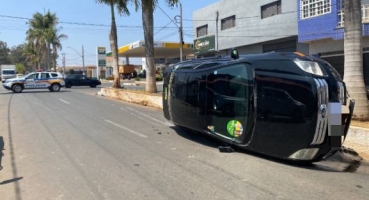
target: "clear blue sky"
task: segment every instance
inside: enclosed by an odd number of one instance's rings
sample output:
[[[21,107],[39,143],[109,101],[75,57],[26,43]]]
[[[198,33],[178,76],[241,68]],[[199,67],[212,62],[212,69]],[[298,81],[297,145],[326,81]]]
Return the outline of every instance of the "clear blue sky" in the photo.
[[[25,34],[28,29],[27,19],[20,19],[16,17],[32,19],[32,15],[37,12],[43,13],[49,10],[57,15],[60,22],[61,32],[67,35],[68,39],[62,41],[63,48],[60,53],[66,53],[66,65],[82,65],[82,59],[75,51],[66,47],[71,47],[78,51],[82,55],[82,45],[84,46],[85,52],[85,64],[96,64],[96,56],[95,54],[97,46],[104,46],[110,51],[109,41],[110,21],[110,13],[109,6],[102,4],[98,4],[93,0],[1,0],[0,11],[0,40],[6,42],[10,47],[24,43],[26,35]],[[154,33],[154,41],[171,41],[175,42],[179,41],[178,30],[166,15],[166,14],[173,19],[177,15],[179,15],[179,7],[171,9],[167,7],[164,0],[159,0],[159,6],[163,11],[157,8],[154,14]],[[131,16],[120,16],[116,13],[116,22],[118,27],[118,46],[122,46],[138,40],[144,40],[142,25],[141,12],[136,12],[134,7],[130,6]],[[192,20],[192,13],[197,10],[218,1],[219,0],[182,0],[184,36],[184,42],[193,42]],[[88,25],[77,25],[72,23],[78,23],[95,24],[95,26]],[[58,65],[62,66],[61,59],[58,59]],[[98,25],[107,25],[105,26],[96,26]]]

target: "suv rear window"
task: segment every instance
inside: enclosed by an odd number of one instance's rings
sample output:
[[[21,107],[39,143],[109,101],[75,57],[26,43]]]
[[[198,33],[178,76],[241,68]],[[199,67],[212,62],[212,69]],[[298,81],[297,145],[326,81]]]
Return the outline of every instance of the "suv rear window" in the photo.
[[[58,74],[54,73],[51,73],[51,76],[54,77],[58,77]]]

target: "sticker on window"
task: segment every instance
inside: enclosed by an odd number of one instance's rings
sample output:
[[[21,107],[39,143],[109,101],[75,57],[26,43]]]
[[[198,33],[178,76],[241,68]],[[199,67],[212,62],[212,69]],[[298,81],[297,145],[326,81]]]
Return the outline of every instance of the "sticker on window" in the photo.
[[[243,127],[241,123],[239,121],[235,120],[232,120],[228,122],[227,126],[227,130],[230,135],[234,137],[238,137],[242,135],[243,131]]]

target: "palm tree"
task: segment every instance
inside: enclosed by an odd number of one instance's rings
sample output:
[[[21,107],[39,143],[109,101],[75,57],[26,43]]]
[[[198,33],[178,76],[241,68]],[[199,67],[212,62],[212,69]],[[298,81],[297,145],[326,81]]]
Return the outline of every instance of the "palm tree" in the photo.
[[[356,102],[354,113],[354,118],[362,120],[369,120],[369,107],[368,102],[366,96],[364,80],[363,75],[363,61],[362,38],[362,27],[361,4],[361,0],[345,0],[344,3],[345,22],[344,23],[344,53],[345,57],[344,74],[344,78],[349,92],[351,96]]]
[[[153,23],[154,19],[153,14],[155,9],[158,4],[158,0],[130,0],[135,4],[136,12],[141,5],[142,12],[142,20],[144,32],[145,45],[146,61],[147,65],[146,74],[147,74],[146,79],[146,91],[152,93],[157,93],[156,82],[156,72],[154,60],[154,42],[153,38],[154,30]],[[178,4],[179,0],[165,0],[166,4],[170,7],[174,7]]]
[[[51,41],[52,49],[52,61],[53,65],[52,65],[55,71],[56,71],[56,65],[57,61],[56,61],[58,57],[58,50],[62,50],[62,46],[61,41],[62,40],[67,38],[67,35],[63,34],[59,34],[59,29],[55,28],[53,32],[53,34],[50,41]]]
[[[35,50],[39,48],[37,47],[35,47],[35,43],[31,42],[32,43],[27,43],[25,46],[25,53],[24,53],[26,57],[26,62],[30,65],[31,65],[33,69],[31,70],[35,71],[37,69],[35,68],[40,69],[40,63],[41,57],[39,55],[37,50]]]
[[[111,12],[111,28],[109,36],[110,45],[113,59],[112,65],[113,67],[114,81],[113,88],[120,88],[120,80],[118,68],[119,63],[118,52],[118,46],[117,31],[114,8],[116,5],[119,14],[130,15],[127,5],[128,0],[97,0],[97,2],[106,4],[110,6]]]
[[[60,43],[60,39],[66,38],[66,35],[62,34],[58,34],[59,30],[56,26],[58,23],[58,19],[55,13],[48,12],[44,14],[44,15],[38,12],[34,14],[32,19],[29,22],[29,29],[27,32],[27,36],[26,38],[29,44],[33,43],[33,45],[27,45],[29,46],[33,46],[33,50],[36,51],[40,61],[44,58],[46,58],[46,66],[49,71],[50,67],[50,58],[51,46],[53,46],[53,49],[61,49],[57,46],[61,47]],[[52,52],[56,55],[52,57],[57,57],[57,52],[57,51]]]

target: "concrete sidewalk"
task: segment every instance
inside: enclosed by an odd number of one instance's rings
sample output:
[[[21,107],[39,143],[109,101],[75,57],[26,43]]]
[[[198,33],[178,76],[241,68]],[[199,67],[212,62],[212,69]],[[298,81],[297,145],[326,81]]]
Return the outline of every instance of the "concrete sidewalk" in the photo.
[[[351,126],[347,135],[345,142],[344,141],[344,146],[355,150],[363,159],[368,160],[369,160],[369,129],[353,126]]]
[[[141,85],[142,86],[146,84],[146,80],[144,79],[139,80],[141,81],[136,81],[136,80],[132,78],[131,80],[123,79],[125,80],[121,79],[120,80],[121,85],[124,85],[137,86]],[[101,83],[109,83],[113,84],[113,80],[108,80],[100,79]],[[163,81],[156,81],[157,85],[162,85],[163,83]]]

